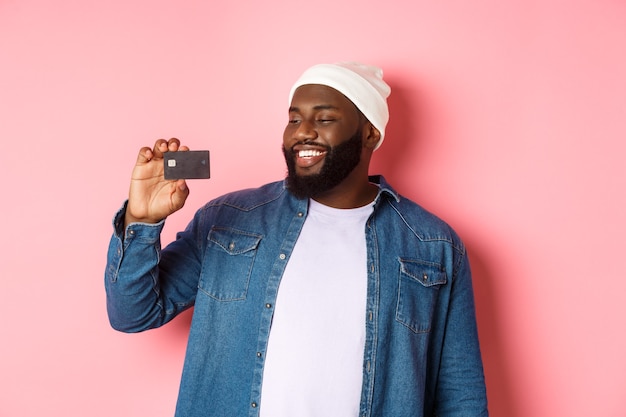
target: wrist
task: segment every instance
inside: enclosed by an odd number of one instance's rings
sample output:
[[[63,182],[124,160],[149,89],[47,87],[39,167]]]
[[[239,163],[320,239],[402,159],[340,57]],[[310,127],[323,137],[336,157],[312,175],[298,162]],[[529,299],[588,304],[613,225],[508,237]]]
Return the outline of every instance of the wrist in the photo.
[[[136,217],[131,214],[127,208],[124,219],[124,226],[125,228],[129,225],[133,223],[141,223],[154,224],[158,223],[162,220],[160,219],[154,219],[143,217]]]

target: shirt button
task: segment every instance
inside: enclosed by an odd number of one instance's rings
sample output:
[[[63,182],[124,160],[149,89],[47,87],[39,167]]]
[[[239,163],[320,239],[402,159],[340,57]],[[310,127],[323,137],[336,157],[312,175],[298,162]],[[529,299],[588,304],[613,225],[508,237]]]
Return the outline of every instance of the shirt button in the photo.
[[[257,407],[257,403],[256,402],[252,402],[251,404],[252,408],[256,408]]]
[[[299,217],[303,217],[304,214],[302,212],[298,212],[297,215]]]
[[[229,245],[229,249],[232,250],[235,248],[235,243],[232,243],[232,241]]]
[[[266,303],[265,306],[265,307],[269,309],[273,306],[269,303]]]
[[[261,352],[257,352],[256,354],[258,358],[261,358],[262,357],[262,353]]]
[[[131,235],[134,235],[135,233],[135,231],[131,229],[131,231],[130,229],[128,233]]]
[[[282,252],[279,256],[280,259],[282,260],[286,259],[286,255],[283,253]]]

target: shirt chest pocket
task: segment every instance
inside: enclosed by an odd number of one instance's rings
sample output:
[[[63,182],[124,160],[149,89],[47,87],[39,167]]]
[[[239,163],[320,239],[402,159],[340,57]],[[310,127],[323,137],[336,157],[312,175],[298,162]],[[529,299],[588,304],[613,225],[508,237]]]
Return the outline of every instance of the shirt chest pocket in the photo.
[[[207,236],[208,242],[199,283],[199,289],[214,299],[221,301],[230,301],[245,300],[250,282],[250,278],[261,236],[247,232],[229,228],[213,227]]]
[[[430,332],[433,314],[437,301],[439,290],[447,281],[447,276],[444,267],[436,263],[399,258],[400,266],[396,320],[416,333],[426,333]]]

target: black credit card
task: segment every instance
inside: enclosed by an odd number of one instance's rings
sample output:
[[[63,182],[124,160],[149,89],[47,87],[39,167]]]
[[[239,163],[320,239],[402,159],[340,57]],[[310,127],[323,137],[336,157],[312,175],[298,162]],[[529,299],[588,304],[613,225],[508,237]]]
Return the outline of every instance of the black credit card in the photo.
[[[164,152],[164,178],[168,180],[187,179],[205,179],[210,178],[210,163],[208,150],[202,150],[198,151],[188,151]]]

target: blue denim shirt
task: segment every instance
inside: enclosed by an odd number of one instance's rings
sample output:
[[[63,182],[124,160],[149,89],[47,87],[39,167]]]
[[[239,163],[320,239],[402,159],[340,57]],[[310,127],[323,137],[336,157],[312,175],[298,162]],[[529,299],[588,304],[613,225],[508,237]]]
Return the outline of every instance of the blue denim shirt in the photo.
[[[259,188],[231,193],[210,202],[200,209],[185,230],[177,235],[177,239],[161,251],[159,238],[163,223],[152,225],[135,223],[123,230],[124,210],[116,214],[105,275],[108,313],[112,327],[121,331],[137,332],[163,325],[188,308],[194,309],[176,412],[179,417],[212,416],[258,416],[262,405],[262,382],[264,361],[279,283],[307,215],[308,201],[294,198],[286,189],[283,182],[275,182]],[[399,195],[380,177],[371,177],[380,187],[373,212],[366,225],[368,273],[367,309],[363,316],[366,331],[360,416],[457,416],[461,417],[487,416],[486,393],[476,325],[470,269],[464,245],[449,226],[411,201]]]

